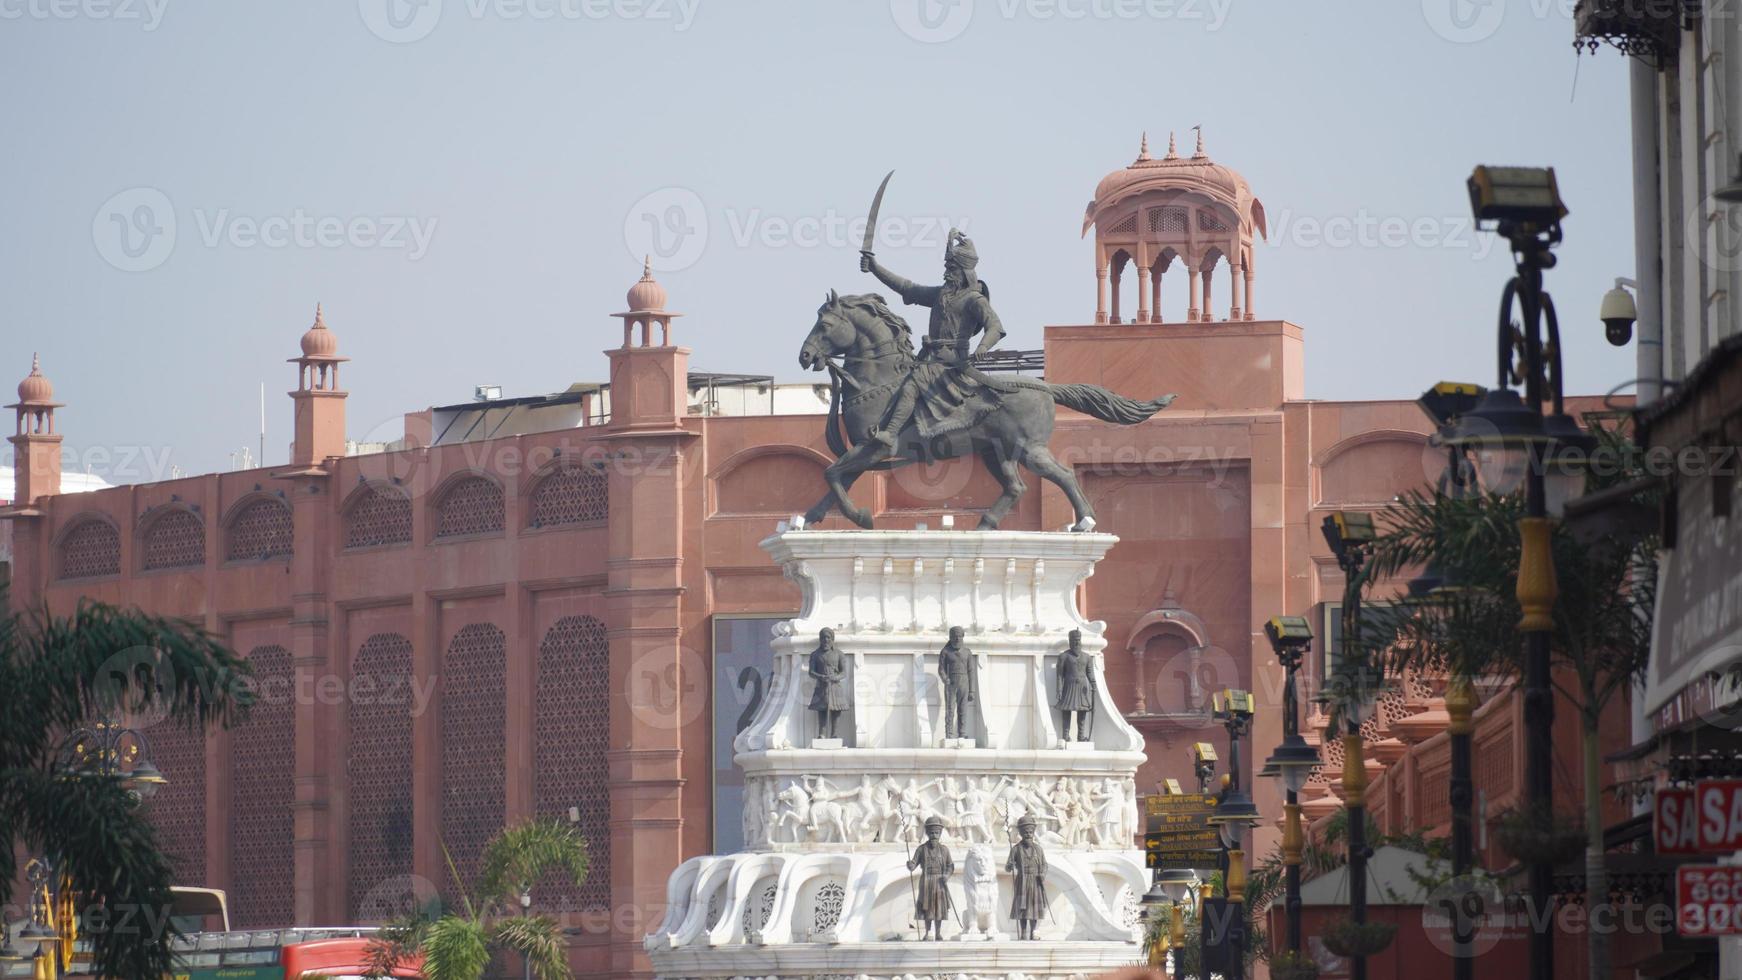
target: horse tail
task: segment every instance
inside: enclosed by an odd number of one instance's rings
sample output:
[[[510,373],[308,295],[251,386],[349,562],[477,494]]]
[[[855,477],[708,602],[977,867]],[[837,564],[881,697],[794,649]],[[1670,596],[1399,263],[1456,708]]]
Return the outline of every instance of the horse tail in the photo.
[[[1055,384],[1047,386],[1055,403],[1104,421],[1125,425],[1137,424],[1146,420],[1169,405],[1176,396],[1168,394],[1149,401],[1139,401],[1122,396],[1097,385],[1077,383],[1073,384]]]

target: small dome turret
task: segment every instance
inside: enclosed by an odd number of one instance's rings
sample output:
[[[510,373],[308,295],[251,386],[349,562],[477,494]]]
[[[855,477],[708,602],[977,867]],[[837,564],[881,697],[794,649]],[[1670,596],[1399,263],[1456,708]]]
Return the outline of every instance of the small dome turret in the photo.
[[[644,259],[644,268],[642,276],[629,290],[626,297],[627,309],[632,312],[651,312],[664,310],[667,297],[665,289],[652,277],[650,256]]]

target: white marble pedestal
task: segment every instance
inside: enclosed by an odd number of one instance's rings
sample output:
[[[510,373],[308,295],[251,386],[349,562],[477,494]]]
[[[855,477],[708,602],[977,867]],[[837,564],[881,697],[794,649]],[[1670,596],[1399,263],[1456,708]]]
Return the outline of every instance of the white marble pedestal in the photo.
[[[762,543],[803,593],[802,613],[776,627],[774,676],[763,707],[734,741],[735,761],[745,772],[744,852],[686,860],[669,879],[667,914],[644,943],[662,978],[900,977],[934,975],[1037,980],[1085,977],[1139,961],[1137,902],[1148,886],[1140,850],[1134,774],[1143,760],[1143,739],[1116,711],[1101,669],[1104,624],[1082,619],[1075,591],[1117,538],[1094,533],[788,530]],[[940,942],[919,942],[907,861],[927,816],[940,817],[957,870],[949,887],[969,930],[950,920]],[[854,699],[849,740],[808,739],[808,658],[822,627],[830,627],[845,658]],[[1048,911],[1035,941],[1019,942],[1009,912],[1012,881],[1004,867],[1020,818],[1034,817],[1047,858]],[[1053,708],[1057,658],[1071,629],[1081,630],[1097,693],[1092,742],[1064,742]],[[962,627],[978,673],[969,737],[945,740],[937,655],[953,626]]]

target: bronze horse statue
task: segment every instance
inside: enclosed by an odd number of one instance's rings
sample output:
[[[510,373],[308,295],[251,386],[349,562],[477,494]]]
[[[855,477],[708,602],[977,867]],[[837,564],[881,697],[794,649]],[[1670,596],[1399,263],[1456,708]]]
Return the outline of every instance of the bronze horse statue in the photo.
[[[1069,498],[1077,518],[1072,530],[1090,531],[1095,525],[1092,509],[1072,471],[1058,461],[1048,449],[1057,403],[1107,422],[1129,425],[1145,421],[1173,401],[1173,394],[1140,402],[1091,384],[1052,384],[1024,377],[991,378],[965,365],[950,370],[969,372],[979,402],[958,406],[959,423],[921,432],[921,413],[917,413],[897,435],[893,449],[864,435],[883,422],[895,393],[916,362],[909,326],[877,293],[841,296],[831,290],[800,350],[800,366],[832,374],[832,390],[827,426],[828,445],[838,458],[824,470],[829,492],[805,515],[806,523],[818,523],[834,508],[863,529],[873,527],[870,514],[850,501],[847,491],[862,473],[978,453],[1004,491],[980,518],[979,529],[995,529],[1026,489],[1018,465],[1057,485]]]

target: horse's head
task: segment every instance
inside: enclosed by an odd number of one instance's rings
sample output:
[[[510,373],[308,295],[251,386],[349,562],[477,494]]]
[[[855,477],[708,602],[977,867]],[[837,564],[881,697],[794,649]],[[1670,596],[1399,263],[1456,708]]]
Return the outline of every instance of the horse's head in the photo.
[[[827,359],[844,353],[852,347],[858,331],[852,320],[850,311],[834,289],[830,289],[826,302],[819,308],[817,319],[801,347],[799,358],[801,367],[818,371],[823,370]]]
[[[841,296],[831,289],[824,304],[819,307],[817,319],[801,347],[799,360],[802,367],[821,371],[830,358],[847,354],[861,346],[895,353],[912,351],[910,331],[905,321],[890,310],[880,294],[866,294]]]

